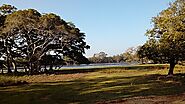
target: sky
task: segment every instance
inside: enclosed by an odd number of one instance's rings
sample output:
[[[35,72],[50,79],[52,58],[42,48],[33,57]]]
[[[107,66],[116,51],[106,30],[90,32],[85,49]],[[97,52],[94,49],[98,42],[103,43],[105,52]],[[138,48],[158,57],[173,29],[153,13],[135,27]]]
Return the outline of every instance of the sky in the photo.
[[[38,10],[41,13],[54,13],[60,16],[66,21],[72,22],[86,35],[85,40],[91,47],[88,51],[87,49],[85,56],[92,57],[94,53],[104,52],[111,56],[123,53],[127,49],[130,47],[133,47],[144,44],[146,42],[147,38],[145,35],[146,30],[152,28],[151,19],[159,14],[163,10],[169,6],[169,2],[173,2],[175,0],[0,0],[0,5],[5,4],[10,4],[20,9],[28,9],[30,8]]]

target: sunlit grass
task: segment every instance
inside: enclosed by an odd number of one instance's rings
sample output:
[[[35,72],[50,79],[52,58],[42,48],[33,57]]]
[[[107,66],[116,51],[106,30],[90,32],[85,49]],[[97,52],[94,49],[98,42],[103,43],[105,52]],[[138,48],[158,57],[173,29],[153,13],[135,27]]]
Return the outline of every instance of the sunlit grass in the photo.
[[[15,76],[6,76],[0,75],[0,86],[6,86],[19,85],[26,84],[28,83],[24,80],[22,80]]]
[[[38,104],[68,104],[73,103],[88,104],[95,103],[101,101],[116,99],[128,97],[142,96],[155,95],[155,96],[170,95],[176,94],[185,93],[185,67],[181,66],[177,66],[174,72],[177,74],[172,78],[166,76],[168,71],[168,66],[160,67],[164,65],[146,65],[146,67],[142,66],[135,66],[124,68],[123,67],[119,68],[106,68],[102,70],[99,70],[82,73],[64,74],[54,75],[56,74],[48,75],[41,75],[27,76],[11,77],[15,79],[29,82],[29,84],[18,86],[0,87],[0,98],[3,100],[0,100],[0,104],[11,104],[13,100],[15,104],[33,104],[31,103]],[[76,73],[76,68],[75,71]],[[9,76],[4,76],[7,77]]]

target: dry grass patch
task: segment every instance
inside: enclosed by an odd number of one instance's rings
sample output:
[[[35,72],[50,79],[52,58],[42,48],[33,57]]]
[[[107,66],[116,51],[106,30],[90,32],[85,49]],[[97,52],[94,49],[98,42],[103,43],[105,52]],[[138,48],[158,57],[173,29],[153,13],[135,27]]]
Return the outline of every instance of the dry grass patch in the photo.
[[[54,74],[48,75],[50,74],[35,75],[29,76],[25,75],[27,76],[18,77],[20,78],[18,79],[25,80],[30,83],[34,83],[47,82],[53,82],[66,81],[73,80],[85,77],[87,74],[79,73],[75,73],[77,74],[60,74],[58,75]]]
[[[20,85],[27,84],[29,83],[25,80],[22,80],[18,78],[20,77],[12,76],[6,76],[0,75],[0,87],[9,86],[15,86]]]

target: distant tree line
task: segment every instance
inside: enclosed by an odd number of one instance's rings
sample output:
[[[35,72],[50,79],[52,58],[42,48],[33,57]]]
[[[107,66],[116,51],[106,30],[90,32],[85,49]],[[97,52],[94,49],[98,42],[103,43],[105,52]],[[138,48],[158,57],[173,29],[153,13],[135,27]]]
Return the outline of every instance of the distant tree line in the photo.
[[[137,52],[139,47],[131,47],[127,49],[124,53],[117,55],[107,57],[107,54],[105,52],[101,52],[93,55],[93,57],[88,58],[91,63],[119,63],[123,62],[130,63],[140,63],[141,61],[139,57],[138,56]]]
[[[27,73],[32,74],[40,72],[47,72],[53,69],[54,65],[75,64],[79,64],[83,63],[88,64],[89,62],[87,58],[83,56],[85,49],[89,49],[91,47],[84,42],[85,34],[81,32],[79,28],[77,28],[74,24],[70,22],[66,22],[66,21],[62,19],[57,15],[52,13],[44,14],[39,13],[37,10],[33,9],[19,10],[15,7],[10,5],[5,4],[0,7],[0,69],[6,69],[10,73],[14,72],[14,73],[18,72],[18,67],[23,67]]]
[[[89,58],[90,61],[95,63],[110,62],[118,62],[122,61],[126,62],[130,62],[134,61],[142,63],[153,63],[157,64],[157,63],[161,64],[168,63],[170,64],[170,69],[169,67],[168,75],[173,75],[174,73],[174,69],[176,64],[181,63],[185,61],[185,0],[176,0],[175,2],[171,3],[170,4],[168,8],[160,12],[157,16],[152,18],[152,23],[153,27],[146,32],[146,36],[148,36],[148,39],[145,44],[136,48],[130,48],[125,52],[122,54],[116,56],[110,57],[98,57],[98,55],[94,55],[93,57]]]
[[[107,57],[107,54],[104,52],[99,52],[101,53],[97,53],[93,55],[93,57],[88,58],[91,63],[114,63],[115,61],[113,57]]]

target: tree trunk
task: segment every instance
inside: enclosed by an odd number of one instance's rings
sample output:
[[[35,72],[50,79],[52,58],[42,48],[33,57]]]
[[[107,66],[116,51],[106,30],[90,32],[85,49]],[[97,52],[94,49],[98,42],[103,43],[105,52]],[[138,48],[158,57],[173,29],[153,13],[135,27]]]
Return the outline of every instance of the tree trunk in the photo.
[[[30,68],[29,73],[31,76],[33,73],[33,63],[32,62],[28,63],[30,64]]]
[[[3,67],[1,65],[1,71],[2,75],[4,72],[3,71]]]
[[[8,73],[12,73],[12,71],[10,67],[10,60],[8,58],[7,63],[7,67]]]
[[[24,68],[26,74],[27,72],[27,67],[29,66],[25,65]]]
[[[141,58],[141,62],[143,65],[144,61],[143,63],[143,58]]]
[[[48,70],[53,71],[53,64],[50,64],[50,69]]]
[[[44,71],[42,70],[42,66],[39,62],[38,68],[39,72],[40,72]]]
[[[14,68],[14,73],[15,73],[19,72],[17,71],[17,67],[15,62],[12,62],[13,70]]]
[[[170,62],[170,67],[168,73],[168,75],[173,75],[173,73],[176,63],[173,61]]]
[[[3,75],[3,64],[1,62],[0,65],[1,72]]]
[[[47,72],[47,65],[48,64],[44,63],[44,72]]]

